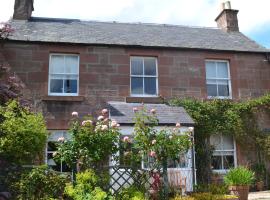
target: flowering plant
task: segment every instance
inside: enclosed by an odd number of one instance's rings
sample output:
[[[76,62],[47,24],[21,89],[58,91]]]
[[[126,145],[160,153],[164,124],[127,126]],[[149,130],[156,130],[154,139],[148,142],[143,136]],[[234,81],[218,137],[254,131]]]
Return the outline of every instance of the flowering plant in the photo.
[[[138,161],[142,159],[142,157],[149,157],[155,161],[152,166],[148,166],[154,168],[160,166],[167,162],[168,159],[172,159],[174,160],[178,158],[180,154],[185,153],[191,146],[190,134],[194,130],[190,127],[184,134],[180,132],[180,123],[177,123],[174,128],[165,128],[158,130],[154,127],[158,126],[158,119],[156,115],[156,110],[152,109],[148,112],[146,108],[143,105],[142,108],[134,108],[135,116],[134,123],[135,121],[135,127],[133,135],[133,145],[132,150],[128,150],[130,159],[134,159]],[[130,143],[130,139],[125,137],[123,140],[124,144],[126,142]],[[128,146],[127,144],[123,147]]]
[[[69,131],[71,135],[71,140],[67,141],[63,138],[59,138],[60,143],[55,158],[65,162],[71,167],[74,163],[74,162],[80,165],[80,167],[86,167],[93,166],[102,161],[108,161],[109,156],[117,152],[117,144],[119,136],[119,132],[118,127],[119,125],[116,121],[107,119],[107,113],[104,108],[102,111],[102,115],[95,120],[90,116],[89,116],[81,122],[78,117],[78,112],[72,112],[72,118],[71,127]]]
[[[14,30],[11,26],[10,24],[6,23],[2,23],[4,22],[0,23],[0,40],[5,39],[13,32],[14,32]]]

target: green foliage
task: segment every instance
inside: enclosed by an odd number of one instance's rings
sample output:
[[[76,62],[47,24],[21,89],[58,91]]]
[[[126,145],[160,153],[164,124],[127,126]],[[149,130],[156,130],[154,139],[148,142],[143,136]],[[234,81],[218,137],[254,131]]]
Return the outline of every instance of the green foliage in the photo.
[[[96,165],[100,162],[108,159],[110,155],[115,154],[118,149],[117,145],[119,138],[120,134],[115,121],[110,121],[106,118],[99,120],[95,123],[89,118],[81,123],[78,118],[74,118],[71,124],[70,132],[71,136],[71,140],[67,141],[63,141],[59,146],[55,158],[63,161],[71,167],[73,166],[74,162],[80,162],[82,168],[86,168],[90,166]]]
[[[244,167],[241,166],[230,170],[225,176],[224,179],[225,184],[232,186],[245,185],[249,185],[253,183],[254,179],[254,172]]]
[[[195,187],[195,191],[199,193],[208,193],[221,195],[226,194],[228,193],[228,189],[226,185],[222,184],[224,185],[209,184],[203,185],[203,184],[201,185],[196,185]]]
[[[195,193],[191,195],[193,196],[177,196],[171,199],[172,200],[223,200],[230,199],[228,200],[234,199],[238,199],[237,196],[231,195],[216,195],[209,193],[206,192],[202,193]]]
[[[264,157],[270,157],[270,136],[264,133],[259,127],[257,117],[262,112],[270,116],[270,95],[266,95],[259,98],[243,101],[222,100],[216,99],[203,101],[194,99],[174,99],[168,103],[174,106],[183,106],[195,121],[195,142],[197,174],[198,181],[201,183],[210,183],[210,179],[212,172],[211,167],[211,159],[213,148],[209,143],[210,136],[216,134],[233,135],[237,142],[242,145],[245,149],[249,148],[256,152],[259,159],[263,160]]]
[[[62,196],[65,186],[66,181],[67,183],[67,177],[54,171],[50,169],[46,166],[41,166],[31,170],[29,173],[26,173],[22,175],[21,179],[16,185],[19,191],[19,195],[16,199],[25,200],[39,200],[58,199]]]
[[[137,187],[132,186],[127,188],[122,189],[117,197],[117,200],[144,200],[146,199],[143,193],[136,188]]]
[[[36,159],[38,155],[42,159],[42,153],[46,143],[47,132],[44,120],[41,114],[37,114],[30,112],[27,108],[20,106],[18,102],[12,101],[3,106],[0,107],[0,157],[1,157],[8,161],[20,164],[28,163]]]
[[[256,181],[264,181],[264,180],[266,176],[266,167],[264,163],[257,163],[253,165],[252,165],[251,169],[252,167],[252,169],[255,173]]]
[[[76,178],[77,180],[74,186],[70,183],[68,183],[65,189],[65,194],[69,197],[74,200],[105,200],[114,199],[110,196],[99,187],[98,186],[99,181],[100,183],[99,177],[95,174],[93,170],[85,170],[87,171],[76,174]]]
[[[154,159],[155,161],[152,166],[148,167],[155,168],[161,165],[169,159],[178,159],[179,155],[186,152],[191,146],[190,132],[189,131],[184,134],[180,134],[180,129],[176,127],[174,128],[165,128],[161,130],[158,130],[154,127],[158,126],[158,120],[155,111],[151,113],[148,112],[145,107],[143,107],[135,112],[135,120],[134,118],[135,126],[133,134],[134,138],[132,142],[132,152],[128,152],[129,148],[125,150],[129,153],[127,156],[134,160],[140,161],[144,155],[146,158],[148,155]],[[130,143],[131,141],[124,138],[124,148],[126,143]]]

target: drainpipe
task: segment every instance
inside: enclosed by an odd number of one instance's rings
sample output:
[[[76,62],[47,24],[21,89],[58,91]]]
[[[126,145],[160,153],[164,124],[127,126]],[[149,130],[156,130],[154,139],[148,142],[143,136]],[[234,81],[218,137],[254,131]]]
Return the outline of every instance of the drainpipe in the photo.
[[[193,180],[192,178],[193,182],[193,192],[194,190],[194,186],[197,185],[196,176],[196,172],[195,165],[196,167],[195,162],[195,149],[194,145],[195,147],[194,142],[194,131],[193,131],[191,136],[192,144],[192,176]]]
[[[266,52],[266,59],[270,64],[270,53],[268,52]]]

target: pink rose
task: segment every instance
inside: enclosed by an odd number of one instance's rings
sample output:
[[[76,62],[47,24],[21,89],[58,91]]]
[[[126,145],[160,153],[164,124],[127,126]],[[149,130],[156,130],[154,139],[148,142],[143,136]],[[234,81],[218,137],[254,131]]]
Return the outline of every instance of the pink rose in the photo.
[[[72,112],[72,117],[78,117],[78,112],[74,112],[76,111]]]
[[[176,127],[179,128],[181,127],[181,124],[180,123],[176,123]]]
[[[137,106],[136,108],[135,106],[133,109],[133,112],[137,112],[138,110]]]
[[[65,138],[63,137],[59,137],[58,140],[58,142],[64,142],[65,140]]]
[[[151,151],[149,155],[152,157],[156,157],[156,152],[155,151]]]
[[[151,109],[150,112],[152,114],[156,114],[156,109]]]
[[[101,113],[103,114],[101,115],[105,115],[108,114],[108,109],[102,109]]]
[[[100,121],[104,120],[104,117],[103,116],[99,116],[97,119]]]
[[[129,137],[127,136],[126,135],[123,139],[124,142],[129,142]]]
[[[152,140],[151,144],[152,142],[152,145],[156,144],[157,141],[156,140]]]

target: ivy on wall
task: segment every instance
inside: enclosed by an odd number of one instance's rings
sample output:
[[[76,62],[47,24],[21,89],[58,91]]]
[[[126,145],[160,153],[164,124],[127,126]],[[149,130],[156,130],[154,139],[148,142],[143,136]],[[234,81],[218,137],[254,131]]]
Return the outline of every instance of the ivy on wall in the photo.
[[[211,135],[216,134],[233,135],[238,144],[239,144],[249,151],[254,151],[258,156],[257,162],[262,162],[266,158],[270,158],[270,134],[268,134],[258,126],[260,122],[258,116],[263,113],[268,117],[270,117],[270,95],[267,95],[254,99],[242,101],[224,100],[216,99],[203,101],[195,99],[174,99],[169,102],[170,105],[175,106],[183,106],[195,121],[195,138],[196,158],[196,162],[198,178],[198,183],[209,183],[212,174],[211,165],[211,159],[213,148],[210,144],[209,139]]]

